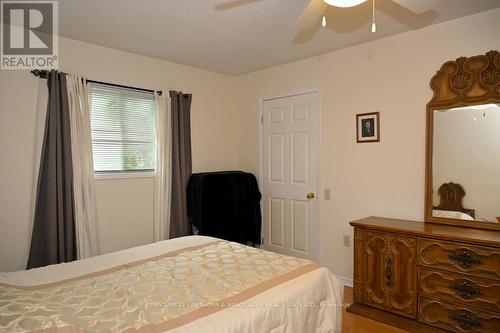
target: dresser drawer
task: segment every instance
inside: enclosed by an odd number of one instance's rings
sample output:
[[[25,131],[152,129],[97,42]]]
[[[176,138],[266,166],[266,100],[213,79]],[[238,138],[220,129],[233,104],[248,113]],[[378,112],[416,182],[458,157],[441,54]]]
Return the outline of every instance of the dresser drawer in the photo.
[[[436,299],[452,301],[469,306],[473,306],[484,310],[488,310],[493,312],[500,313],[500,281],[494,281],[461,274],[437,270],[432,270],[420,267],[418,272],[419,278],[419,295],[424,296],[430,296]]]
[[[483,333],[496,333],[500,332],[500,313],[494,313],[471,308],[467,308],[449,303],[439,300],[435,300],[428,298],[419,298],[419,321],[433,326],[456,332]]]
[[[496,280],[500,280],[500,249],[479,246],[475,246],[456,242],[450,242],[419,238],[418,242],[419,264],[434,268],[444,269],[445,270],[474,275],[480,277],[484,277]]]

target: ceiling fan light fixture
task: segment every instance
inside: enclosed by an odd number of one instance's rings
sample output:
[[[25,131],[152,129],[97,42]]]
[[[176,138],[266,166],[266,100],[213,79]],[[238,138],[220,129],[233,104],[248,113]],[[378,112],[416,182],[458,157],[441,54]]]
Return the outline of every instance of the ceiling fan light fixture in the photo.
[[[358,5],[366,1],[367,0],[324,0],[326,3],[332,6],[341,7],[353,7]]]

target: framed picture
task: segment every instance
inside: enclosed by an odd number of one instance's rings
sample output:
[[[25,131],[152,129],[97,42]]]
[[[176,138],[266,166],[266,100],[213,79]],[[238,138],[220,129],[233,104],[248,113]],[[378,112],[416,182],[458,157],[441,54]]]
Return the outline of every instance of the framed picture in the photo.
[[[356,127],[357,141],[358,143],[375,142],[380,142],[380,116],[379,112],[374,112],[372,113],[365,113],[356,115]]]

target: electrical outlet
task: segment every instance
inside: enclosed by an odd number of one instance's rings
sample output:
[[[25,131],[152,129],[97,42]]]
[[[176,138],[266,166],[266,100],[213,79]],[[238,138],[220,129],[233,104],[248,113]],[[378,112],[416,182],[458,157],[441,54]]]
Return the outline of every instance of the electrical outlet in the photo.
[[[324,191],[324,199],[326,200],[330,200],[331,198],[331,190],[329,188],[325,188]]]
[[[350,247],[350,235],[343,235],[343,243],[344,247]]]

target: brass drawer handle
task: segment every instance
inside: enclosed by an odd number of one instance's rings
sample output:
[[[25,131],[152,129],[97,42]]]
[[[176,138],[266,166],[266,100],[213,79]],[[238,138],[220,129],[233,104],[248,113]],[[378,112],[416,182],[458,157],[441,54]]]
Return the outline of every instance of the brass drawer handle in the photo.
[[[476,288],[473,284],[467,281],[463,281],[450,285],[449,288],[455,291],[455,294],[460,296],[464,298],[473,298],[481,295],[481,293],[480,289]]]
[[[482,264],[482,261],[474,256],[474,255],[468,252],[464,251],[457,251],[454,253],[449,255],[449,259],[457,261],[457,262],[461,267],[466,269],[470,268],[474,265],[478,265]]]
[[[477,317],[467,312],[463,312],[456,313],[456,312],[449,315],[449,318],[458,324],[462,329],[469,330],[476,328],[480,326],[480,323]]]

